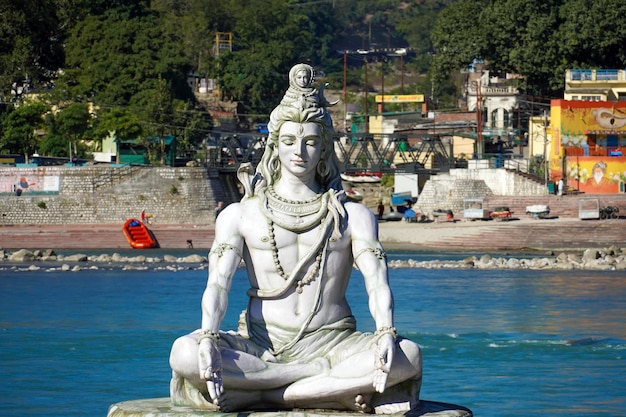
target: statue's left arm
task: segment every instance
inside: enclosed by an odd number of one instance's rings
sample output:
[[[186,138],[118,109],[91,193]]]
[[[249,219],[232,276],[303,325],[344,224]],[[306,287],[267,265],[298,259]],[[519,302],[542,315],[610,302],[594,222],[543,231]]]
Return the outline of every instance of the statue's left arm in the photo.
[[[387,261],[383,248],[378,238],[378,224],[372,212],[366,207],[360,204],[350,204],[348,211],[348,228],[351,238],[354,261],[363,276],[369,299],[369,308],[376,325],[376,338],[377,348],[373,359],[375,364],[375,372],[373,384],[377,392],[383,392],[386,386],[387,378],[394,357],[396,345],[396,333],[393,320],[393,298],[388,280]]]

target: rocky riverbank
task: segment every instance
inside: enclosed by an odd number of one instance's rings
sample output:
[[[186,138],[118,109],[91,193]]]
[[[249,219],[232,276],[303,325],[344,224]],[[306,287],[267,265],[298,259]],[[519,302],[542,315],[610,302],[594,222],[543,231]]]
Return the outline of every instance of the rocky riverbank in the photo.
[[[393,260],[389,262],[389,268],[416,268],[439,269],[443,268],[462,269],[521,269],[544,270],[548,269],[569,270],[626,270],[626,248],[611,247],[603,250],[593,249],[588,249],[581,253],[571,253],[562,252],[557,255],[532,257],[533,258],[501,257],[494,257],[488,254],[480,256],[471,256],[459,261],[449,261],[433,260],[429,261],[401,260]]]
[[[66,271],[77,272],[85,270],[165,270],[174,271],[196,269],[203,270],[208,268],[207,257],[195,254],[179,257],[166,254],[162,256],[124,256],[118,253],[91,255],[77,253],[69,255],[56,254],[53,250],[33,251],[22,249],[11,252],[0,250],[0,270],[25,271]],[[501,257],[485,254],[481,256],[470,256],[460,260],[433,260],[419,261],[411,259],[389,261],[389,268],[460,269],[514,269],[545,270],[549,269],[564,270],[626,270],[626,249],[613,246],[605,249],[588,249],[582,252],[561,252],[557,254],[542,255],[521,258],[513,256]]]

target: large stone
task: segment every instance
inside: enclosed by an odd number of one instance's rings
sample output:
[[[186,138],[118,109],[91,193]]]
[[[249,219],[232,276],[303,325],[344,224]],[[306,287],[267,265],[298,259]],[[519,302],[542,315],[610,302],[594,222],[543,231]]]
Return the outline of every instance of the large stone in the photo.
[[[88,256],[84,254],[73,254],[64,257],[64,261],[67,262],[87,262],[88,260]]]
[[[188,407],[171,406],[169,397],[161,398],[136,400],[117,403],[110,406],[106,417],[240,417],[244,415],[248,417],[362,417],[367,414],[361,413],[345,412],[329,410],[320,410],[316,409],[308,410],[300,409],[288,411],[277,411],[273,412],[267,411],[236,413],[228,413],[215,411],[195,409]],[[472,417],[472,413],[469,409],[457,405],[421,400],[418,408],[405,413],[400,413],[388,415],[396,417]]]
[[[9,255],[8,259],[9,261],[18,262],[30,262],[34,261],[36,257],[35,256],[31,251],[25,249],[21,249]]]

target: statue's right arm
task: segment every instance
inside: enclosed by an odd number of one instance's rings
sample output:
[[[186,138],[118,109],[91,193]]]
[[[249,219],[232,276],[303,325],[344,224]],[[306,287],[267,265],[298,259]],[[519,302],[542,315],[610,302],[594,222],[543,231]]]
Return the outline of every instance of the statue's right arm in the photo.
[[[217,218],[215,229],[215,238],[209,256],[209,271],[207,285],[202,298],[202,331],[199,339],[198,360],[200,377],[207,382],[209,393],[215,404],[223,391],[221,355],[219,349],[219,329],[228,306],[228,295],[231,285],[233,276],[239,265],[242,258],[244,240],[240,230],[242,221],[240,204],[232,204],[222,211]]]
[[[230,205],[219,214],[215,227],[215,238],[209,253],[209,268],[207,285],[202,298],[202,329],[217,332],[226,311],[228,303],[228,294],[232,282],[232,278],[238,267],[242,258],[244,240],[239,228],[242,222],[240,203]]]

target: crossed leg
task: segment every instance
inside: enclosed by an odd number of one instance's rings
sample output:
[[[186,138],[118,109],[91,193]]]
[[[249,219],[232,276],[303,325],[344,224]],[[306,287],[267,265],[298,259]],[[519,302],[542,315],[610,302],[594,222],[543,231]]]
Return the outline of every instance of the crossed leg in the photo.
[[[331,367],[327,360],[319,358],[310,362],[273,363],[264,361],[253,355],[227,348],[221,348],[225,390],[218,400],[220,410],[227,412],[242,410],[263,409],[328,408],[355,411],[369,411],[372,407],[379,413],[387,414],[411,409],[418,402],[422,368],[420,348],[408,339],[400,339],[394,360],[388,377],[387,388],[384,393],[375,393],[373,382],[375,355],[373,350],[369,349],[346,356],[343,360]],[[175,342],[170,360],[174,376],[171,390],[172,398],[180,398],[181,394],[176,392],[178,385],[173,382],[182,378],[210,403],[206,382],[200,379],[197,362],[198,354],[196,341],[193,337],[185,336]]]

